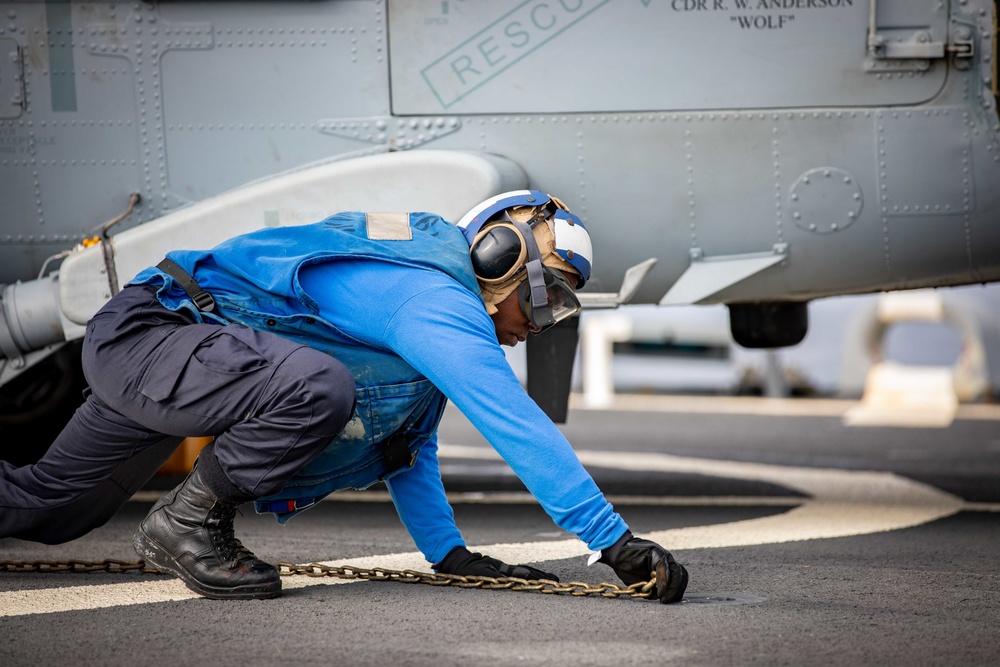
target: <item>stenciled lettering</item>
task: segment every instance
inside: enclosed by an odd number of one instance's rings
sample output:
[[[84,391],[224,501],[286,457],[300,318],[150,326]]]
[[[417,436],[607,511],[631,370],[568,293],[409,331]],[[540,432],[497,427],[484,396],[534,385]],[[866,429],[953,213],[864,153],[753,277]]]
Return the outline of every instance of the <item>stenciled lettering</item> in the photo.
[[[854,6],[854,0],[731,0],[736,10],[759,11],[849,8]],[[795,21],[795,14],[742,14],[730,16],[730,21],[742,29],[771,30],[784,28]],[[681,3],[686,0],[676,0]]]
[[[503,61],[506,57],[504,54],[495,59],[490,56],[501,48],[501,47],[495,44],[487,48],[487,44],[494,42],[494,37],[490,36],[478,44],[479,51],[483,56],[486,61],[491,67],[496,65]]]
[[[556,36],[610,0],[527,0],[422,70],[421,74],[444,108],[448,107]],[[695,3],[705,3],[713,0],[686,0]]]
[[[451,62],[451,68],[458,77],[463,84],[467,81],[463,73],[468,72],[473,75],[479,75],[481,72],[472,67],[472,58],[464,55]]]
[[[676,11],[692,11],[707,10],[707,0],[671,0],[671,8]]]
[[[759,30],[768,29],[781,29],[788,23],[794,20],[794,15],[789,15],[781,14],[779,15],[750,15],[752,16],[740,15],[731,17],[731,20],[739,24],[741,28],[745,29],[754,28]]]
[[[554,27],[556,23],[556,19],[554,14],[548,14],[548,20],[543,23],[539,21],[540,14],[539,10],[548,10],[548,3],[540,3],[531,9],[531,20],[534,25],[541,30],[546,31]]]
[[[530,42],[530,33],[523,29],[519,21],[515,21],[505,26],[504,34],[512,40],[508,43],[514,48],[522,48]]]
[[[778,10],[801,9],[821,9],[847,7],[853,7],[855,0],[733,0],[736,10]]]
[[[36,147],[41,146],[52,146],[56,144],[56,140],[54,136],[34,136],[22,133],[21,129],[10,127],[0,128],[0,151],[7,154],[16,153],[27,155],[34,155]]]

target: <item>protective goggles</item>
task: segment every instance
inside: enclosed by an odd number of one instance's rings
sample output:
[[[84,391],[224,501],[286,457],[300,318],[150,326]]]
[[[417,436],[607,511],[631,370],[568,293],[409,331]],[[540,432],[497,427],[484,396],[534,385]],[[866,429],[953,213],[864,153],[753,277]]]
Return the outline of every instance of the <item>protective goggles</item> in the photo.
[[[518,299],[523,313],[534,327],[544,329],[579,312],[581,305],[575,294],[574,288],[560,272],[542,264],[540,252],[530,226],[526,223],[514,221],[505,215],[506,220],[490,227],[477,234],[470,250],[470,255],[477,278],[484,283],[498,285],[511,281],[523,271],[527,273],[527,278],[518,286]]]
[[[545,294],[545,305],[536,305],[533,287],[527,279],[518,288],[518,297],[522,312],[534,327],[544,330],[563,320],[580,312],[581,304],[576,296],[575,291],[559,271],[543,266],[542,270]]]

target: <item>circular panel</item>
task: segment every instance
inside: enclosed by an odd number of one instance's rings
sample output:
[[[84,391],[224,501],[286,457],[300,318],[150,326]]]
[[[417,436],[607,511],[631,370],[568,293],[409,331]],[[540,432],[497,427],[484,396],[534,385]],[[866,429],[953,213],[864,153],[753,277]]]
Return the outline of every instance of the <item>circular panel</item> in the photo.
[[[832,167],[818,167],[805,172],[795,182],[789,191],[789,210],[795,224],[804,230],[821,234],[828,234],[843,230],[853,224],[860,214],[863,206],[863,198],[861,189],[855,178],[844,170]]]

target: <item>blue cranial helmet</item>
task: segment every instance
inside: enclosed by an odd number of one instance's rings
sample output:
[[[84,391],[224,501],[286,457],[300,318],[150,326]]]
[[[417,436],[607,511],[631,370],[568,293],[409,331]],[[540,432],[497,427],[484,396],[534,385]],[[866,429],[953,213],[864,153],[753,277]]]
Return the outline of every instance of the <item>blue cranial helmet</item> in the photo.
[[[464,233],[471,247],[482,230],[494,223],[513,222],[510,213],[513,209],[533,208],[534,212],[526,222],[531,229],[543,221],[549,221],[555,240],[554,252],[573,267],[582,279],[577,287],[581,287],[590,279],[593,253],[591,238],[580,218],[574,214],[558,199],[536,190],[520,190],[502,193],[482,202],[465,214],[457,225]]]
[[[466,214],[458,224],[470,244],[470,259],[478,280],[485,285],[517,287],[521,309],[535,327],[543,329],[579,312],[581,307],[574,290],[583,286],[591,275],[592,247],[590,236],[579,217],[571,213],[560,200],[535,190],[521,190],[500,194],[481,203]],[[539,248],[539,238],[546,247]]]

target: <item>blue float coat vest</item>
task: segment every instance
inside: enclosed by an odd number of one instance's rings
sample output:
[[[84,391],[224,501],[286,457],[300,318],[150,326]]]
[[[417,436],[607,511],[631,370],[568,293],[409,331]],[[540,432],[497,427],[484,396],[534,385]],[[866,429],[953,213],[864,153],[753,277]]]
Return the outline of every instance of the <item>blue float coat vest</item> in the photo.
[[[341,213],[313,225],[265,229],[232,239],[208,251],[175,251],[167,255],[197,279],[200,287],[214,296],[217,309],[211,313],[199,312],[176,283],[156,268],[146,269],[129,284],[144,284],[163,281],[158,297],[167,308],[190,310],[199,321],[242,324],[256,330],[269,331],[325,352],[340,360],[354,374],[357,401],[355,413],[343,432],[315,459],[290,480],[280,494],[257,501],[258,510],[273,511],[281,522],[330,493],[345,489],[362,489],[405,469],[386,471],[377,445],[396,432],[405,433],[412,456],[434,435],[447,400],[435,386],[394,353],[357,341],[321,317],[314,301],[299,285],[299,270],[306,265],[344,259],[373,259],[414,268],[436,270],[449,276],[478,297],[479,288],[468,258],[468,243],[458,228],[432,213],[410,213],[411,240],[374,240],[368,237],[365,213]]]

